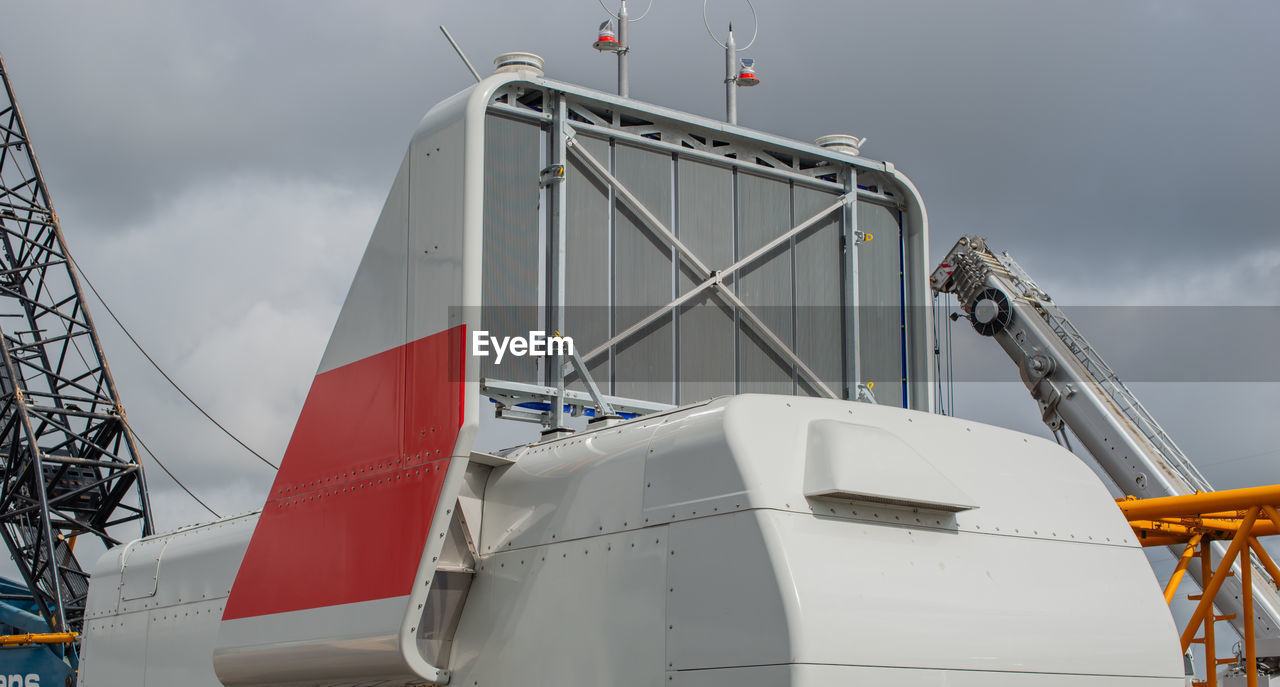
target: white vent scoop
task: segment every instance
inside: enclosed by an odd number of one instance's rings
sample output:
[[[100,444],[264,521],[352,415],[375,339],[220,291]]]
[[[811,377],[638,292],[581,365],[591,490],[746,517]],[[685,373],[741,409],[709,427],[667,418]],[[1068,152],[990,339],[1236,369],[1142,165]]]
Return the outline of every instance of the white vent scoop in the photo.
[[[879,427],[835,420],[814,420],[808,426],[804,483],[804,496],[858,503],[884,504],[954,513],[977,508],[976,502],[926,459],[893,433]]]
[[[855,156],[860,155],[860,148],[868,139],[846,134],[834,134],[823,136],[815,140],[815,144],[821,147]]]
[[[531,72],[540,77],[544,75],[544,59],[536,54],[525,52],[512,52],[499,55],[494,61],[495,67],[495,73],[519,72],[526,71]]]

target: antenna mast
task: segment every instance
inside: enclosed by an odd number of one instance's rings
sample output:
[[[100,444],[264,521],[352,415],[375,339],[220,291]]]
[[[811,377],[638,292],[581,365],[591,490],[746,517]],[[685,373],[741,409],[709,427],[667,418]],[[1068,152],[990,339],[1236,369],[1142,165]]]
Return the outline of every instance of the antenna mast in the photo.
[[[726,120],[732,124],[737,124],[737,81],[736,77],[737,59],[737,50],[733,32],[732,22],[730,21],[727,40],[725,44],[726,68],[725,84],[726,88]]]
[[[703,11],[704,26],[712,40],[725,49],[726,122],[737,125],[737,88],[755,86],[760,82],[755,70],[755,60],[751,58],[737,59],[738,49],[735,41],[732,22],[729,23],[727,40],[722,44],[712,31],[707,16],[707,0],[704,0]],[[749,49],[758,35],[759,23],[755,8],[751,0],[746,0],[755,26],[752,37],[743,50]]]
[[[461,48],[448,31],[443,24],[438,26],[445,37],[476,81],[480,82],[482,78],[465,54]]]
[[[629,97],[629,24],[642,20],[652,8],[652,0],[644,12],[637,18],[631,19],[628,12],[626,0],[621,0],[620,8],[616,14],[608,10],[603,0],[597,0],[600,4],[618,23],[615,31],[613,20],[607,20],[599,26],[598,37],[592,46],[598,51],[616,53],[618,60],[618,94],[623,97]]]
[[[618,80],[618,94],[623,97],[629,97],[629,31],[628,27],[629,21],[626,0],[622,0],[617,17],[619,22],[618,27],[619,48],[617,52]]]

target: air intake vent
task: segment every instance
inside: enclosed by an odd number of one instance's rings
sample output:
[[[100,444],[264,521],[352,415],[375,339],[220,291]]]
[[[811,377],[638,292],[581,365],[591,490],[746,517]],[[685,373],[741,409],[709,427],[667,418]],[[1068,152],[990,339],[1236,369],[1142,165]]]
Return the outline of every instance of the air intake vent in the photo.
[[[864,144],[867,139],[845,134],[835,134],[821,137],[815,140],[815,144],[819,146],[843,153],[856,156],[860,154],[860,146]]]
[[[494,60],[496,73],[528,71],[533,73],[537,76],[544,76],[544,59],[535,54],[526,52],[513,52],[500,55]]]
[[[977,504],[923,457],[894,434],[877,427],[830,420],[817,420],[809,424],[804,490],[806,497],[892,505],[949,512],[957,512],[976,508]]]

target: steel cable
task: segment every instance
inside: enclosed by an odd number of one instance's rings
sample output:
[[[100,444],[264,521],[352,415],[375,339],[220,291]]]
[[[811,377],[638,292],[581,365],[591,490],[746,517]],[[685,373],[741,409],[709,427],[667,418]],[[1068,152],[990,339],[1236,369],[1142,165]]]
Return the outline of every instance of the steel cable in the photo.
[[[221,518],[222,516],[214,510],[201,499],[169,470],[156,456],[137,433],[131,429],[134,438],[150,457],[170,478],[175,483],[185,492],[211,514],[216,518]]]
[[[277,471],[279,466],[271,462],[248,445],[213,417],[169,376],[143,347],[105,301],[94,285],[77,262],[68,255],[67,259],[84,280],[92,292],[116,324],[151,365],[174,389],[206,418],[225,434],[259,460]]]

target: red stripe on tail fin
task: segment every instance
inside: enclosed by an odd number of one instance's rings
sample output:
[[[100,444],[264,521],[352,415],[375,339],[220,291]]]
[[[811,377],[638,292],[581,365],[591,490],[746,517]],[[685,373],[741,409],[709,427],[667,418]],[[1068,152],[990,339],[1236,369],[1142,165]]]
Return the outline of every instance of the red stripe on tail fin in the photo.
[[[408,595],[411,588],[463,418],[465,370],[465,327],[458,326],[315,376],[267,501],[233,585],[222,620],[227,620]]]

